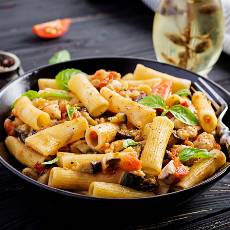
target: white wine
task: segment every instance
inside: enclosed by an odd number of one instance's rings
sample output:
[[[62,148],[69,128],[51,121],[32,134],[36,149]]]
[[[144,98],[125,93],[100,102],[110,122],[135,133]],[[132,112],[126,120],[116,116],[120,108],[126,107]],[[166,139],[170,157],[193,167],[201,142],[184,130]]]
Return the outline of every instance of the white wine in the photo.
[[[158,60],[184,68],[203,75],[207,74],[218,59],[221,53],[223,47],[224,31],[224,17],[221,2],[217,0],[165,0],[161,2],[160,10],[156,14],[154,20],[153,35],[153,39],[156,55]]]

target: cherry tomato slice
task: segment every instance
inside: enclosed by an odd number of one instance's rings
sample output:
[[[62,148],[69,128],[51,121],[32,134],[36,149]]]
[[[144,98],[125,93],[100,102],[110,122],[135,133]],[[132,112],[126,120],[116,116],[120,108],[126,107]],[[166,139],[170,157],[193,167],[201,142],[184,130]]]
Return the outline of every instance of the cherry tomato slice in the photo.
[[[173,81],[171,80],[169,81],[164,81],[158,85],[154,87],[152,91],[154,95],[158,95],[162,97],[163,99],[167,99],[170,95],[172,92],[172,87]]]
[[[51,39],[60,37],[64,35],[68,30],[71,23],[71,19],[70,18],[66,18],[64,19],[59,19],[52,21],[51,21],[44,23],[38,24],[33,26],[32,30],[34,34],[35,34],[39,37],[46,39]]]

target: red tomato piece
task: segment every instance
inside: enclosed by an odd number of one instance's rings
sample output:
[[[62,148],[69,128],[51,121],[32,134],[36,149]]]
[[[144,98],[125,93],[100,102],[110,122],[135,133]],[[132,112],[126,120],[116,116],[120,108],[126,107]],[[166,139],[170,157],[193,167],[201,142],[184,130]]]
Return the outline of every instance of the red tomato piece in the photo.
[[[4,127],[6,131],[9,136],[15,136],[15,130],[14,132],[15,128],[15,127],[13,123],[10,119],[6,119],[4,123]]]
[[[71,19],[70,18],[66,18],[64,19],[58,19],[56,20],[43,23],[34,25],[32,29],[33,33],[37,35],[39,37],[46,39],[51,39],[60,37],[64,35],[68,30],[71,23]]]
[[[120,164],[120,168],[125,171],[133,171],[140,170],[142,166],[141,163],[141,161],[137,158],[138,157],[132,154],[130,154],[122,158]]]
[[[182,102],[181,105],[188,108],[190,105],[188,102],[188,100],[187,102],[186,100]]]
[[[45,172],[45,168],[41,163],[37,162],[34,166],[34,168],[40,176],[42,174]]]
[[[162,97],[163,99],[167,99],[170,95],[172,93],[172,89],[173,81],[171,80],[169,81],[164,81],[158,85],[154,87],[153,87],[152,91],[154,95],[158,95]]]

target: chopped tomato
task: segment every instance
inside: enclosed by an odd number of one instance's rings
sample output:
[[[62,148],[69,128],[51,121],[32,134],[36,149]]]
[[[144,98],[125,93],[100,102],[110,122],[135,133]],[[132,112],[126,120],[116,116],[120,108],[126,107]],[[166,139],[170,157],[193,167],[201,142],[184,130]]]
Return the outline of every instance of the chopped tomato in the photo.
[[[34,166],[34,168],[40,176],[42,174],[45,172],[45,168],[41,163],[37,162]]]
[[[56,20],[43,23],[34,25],[32,29],[33,33],[42,38],[49,39],[57,38],[63,36],[68,30],[71,23],[71,19],[70,18],[66,18],[64,19],[58,19]]]
[[[180,180],[181,179],[189,173],[187,172],[189,172],[187,168],[182,164],[181,163],[179,159],[179,157],[175,156],[173,158],[174,165],[176,168],[175,177]]]
[[[96,132],[94,131],[90,133],[90,138],[94,140],[98,138],[98,136]]]
[[[163,99],[167,99],[170,95],[172,93],[172,89],[173,81],[171,80],[169,81],[164,81],[158,85],[154,87],[153,87],[152,91],[154,95],[158,95],[162,97]]]
[[[100,89],[101,88],[105,86],[109,83],[113,81],[113,80],[120,79],[120,74],[114,71],[108,72],[102,69],[97,71],[96,71],[94,75],[92,75],[92,83],[95,87]]]
[[[59,108],[61,112],[61,119],[66,119],[68,115],[67,113],[66,104],[64,101],[60,101],[59,104]]]
[[[136,155],[130,153],[125,156],[121,158],[120,167],[122,170],[127,171],[136,171],[141,169],[142,165],[141,166],[141,161],[138,159]]]
[[[181,105],[188,108],[190,105],[188,102],[189,101],[184,100],[181,104],[180,102]]]
[[[15,127],[13,123],[10,119],[7,118],[4,123],[4,127],[6,131],[9,136],[15,136],[15,130],[14,132],[15,128]]]

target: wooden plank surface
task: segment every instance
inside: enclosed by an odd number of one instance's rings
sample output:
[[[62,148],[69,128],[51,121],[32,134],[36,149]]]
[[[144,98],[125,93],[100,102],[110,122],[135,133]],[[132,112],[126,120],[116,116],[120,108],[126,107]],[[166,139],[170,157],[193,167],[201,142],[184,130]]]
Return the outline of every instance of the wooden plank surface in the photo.
[[[21,58],[23,67],[26,71],[46,64],[50,56],[56,51],[64,48],[69,50],[74,58],[93,56],[131,56],[155,59],[151,36],[153,13],[138,0],[129,0],[125,1],[117,0],[110,1],[96,0],[51,0],[47,1],[25,0],[0,0],[0,49],[13,52]],[[35,188],[30,187],[3,167],[0,165],[0,229],[45,229],[49,226],[64,227],[68,229],[71,225],[76,227],[84,223],[84,229],[91,226],[98,226],[102,229],[172,229],[230,229],[230,176],[225,177],[209,190],[185,205],[170,213],[155,217],[154,212],[152,217],[136,219],[131,218],[120,222],[119,214],[109,226],[104,224],[102,212],[100,220],[93,218],[94,213],[90,213],[90,207],[77,207],[68,211],[68,204],[64,207],[59,205],[59,200],[47,198],[43,193]],[[70,17],[77,18],[79,22],[72,25],[70,31],[61,39],[50,41],[43,41],[35,37],[31,32],[31,26],[36,23],[54,19],[60,17]],[[210,75],[210,77],[230,91],[230,56],[222,54]],[[87,216],[93,221],[84,222],[80,220]]]

